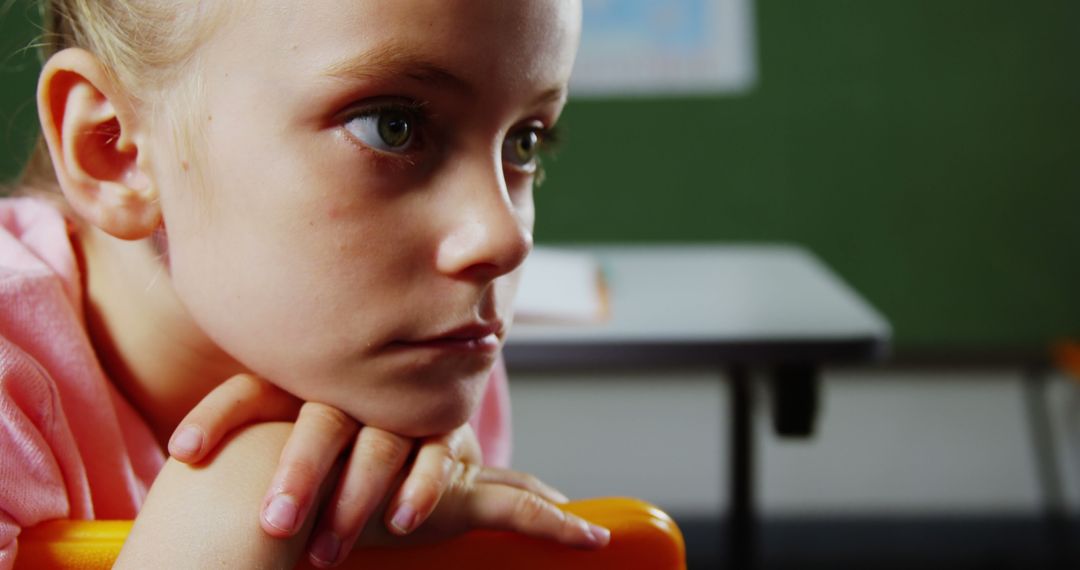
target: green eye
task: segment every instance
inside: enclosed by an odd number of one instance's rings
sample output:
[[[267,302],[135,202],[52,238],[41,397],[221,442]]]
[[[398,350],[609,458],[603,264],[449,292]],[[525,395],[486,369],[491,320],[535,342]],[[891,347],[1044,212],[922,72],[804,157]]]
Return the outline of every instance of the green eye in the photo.
[[[415,120],[413,114],[404,109],[390,108],[366,111],[347,120],[344,126],[354,137],[364,144],[377,150],[388,152],[401,152],[407,150],[413,141]]]
[[[378,120],[378,131],[380,138],[387,146],[394,147],[401,147],[407,144],[412,134],[412,129],[407,117],[400,113],[394,112],[388,112],[379,115]]]
[[[538,128],[530,128],[511,135],[504,141],[503,150],[503,158],[506,162],[530,172],[535,169],[537,156],[541,145],[541,136]]]

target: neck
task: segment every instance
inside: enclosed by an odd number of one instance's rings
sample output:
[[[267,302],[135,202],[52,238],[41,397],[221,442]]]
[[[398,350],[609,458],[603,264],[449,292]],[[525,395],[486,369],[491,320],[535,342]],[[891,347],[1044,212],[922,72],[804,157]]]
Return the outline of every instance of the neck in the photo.
[[[194,322],[175,293],[166,267],[147,240],[133,242],[116,239],[93,228],[83,228],[75,237],[74,242],[81,258],[86,294],[85,310],[90,337],[107,376],[149,424],[159,442],[164,446],[172,432],[189,410],[220,382],[243,370],[242,366],[216,346]]]

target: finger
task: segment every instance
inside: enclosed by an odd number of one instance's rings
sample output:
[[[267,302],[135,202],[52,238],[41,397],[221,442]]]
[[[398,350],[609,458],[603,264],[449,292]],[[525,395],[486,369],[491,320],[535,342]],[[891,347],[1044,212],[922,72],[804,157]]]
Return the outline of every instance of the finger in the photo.
[[[476,482],[481,483],[499,484],[514,487],[534,493],[551,502],[561,504],[570,501],[567,497],[556,489],[530,474],[496,467],[485,467],[476,476]]]
[[[555,541],[566,545],[587,549],[604,547],[610,541],[610,531],[564,511],[537,494],[516,487],[494,484],[478,484],[473,492],[469,494],[467,509],[472,527],[511,531],[536,538]]]
[[[482,450],[477,437],[470,424],[467,423],[450,433],[453,440],[449,445],[458,451],[458,456],[462,462],[477,465],[482,465],[483,461]]]
[[[287,537],[293,535],[306,517],[320,486],[343,449],[354,437],[359,427],[357,423],[339,410],[323,404],[308,402],[302,406],[291,434],[283,450],[270,488],[263,502],[261,526],[268,534],[278,537]]]
[[[338,564],[352,548],[367,522],[385,499],[410,455],[414,441],[373,427],[364,427],[360,432],[343,472],[342,478],[313,535],[310,557],[313,564],[320,567],[328,567]]]
[[[257,422],[294,419],[301,405],[300,401],[263,379],[247,374],[240,374],[230,378],[214,389],[195,406],[178,425],[168,443],[169,454],[181,462],[192,463],[200,461],[213,449],[227,433],[243,425]]]
[[[423,523],[435,508],[450,482],[454,467],[461,460],[463,455],[480,455],[468,449],[467,435],[471,433],[471,428],[467,434],[456,430],[443,436],[432,437],[422,440],[418,453],[406,478],[387,509],[385,522],[390,532],[399,536],[407,534]]]

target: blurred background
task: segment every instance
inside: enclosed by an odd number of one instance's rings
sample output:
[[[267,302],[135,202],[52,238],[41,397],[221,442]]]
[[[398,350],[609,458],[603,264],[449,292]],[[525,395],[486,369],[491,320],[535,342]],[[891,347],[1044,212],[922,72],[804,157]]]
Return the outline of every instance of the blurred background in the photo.
[[[676,60],[721,37],[728,59],[695,61],[682,75],[650,80],[648,64],[623,85],[583,59],[578,93],[563,114],[565,143],[545,165],[547,180],[537,192],[538,243],[796,243],[812,251],[886,316],[893,328],[893,355],[881,365],[825,370],[819,428],[809,441],[781,441],[772,434],[765,409],[755,409],[759,503],[763,512],[759,558],[763,567],[1031,568],[1065,566],[1080,536],[1080,384],[1058,365],[1051,347],[1080,335],[1080,4],[1074,0],[814,0],[683,0],[672,2],[586,0],[586,48],[600,59],[620,40]],[[722,558],[727,482],[727,396],[717,371],[548,374],[511,371],[516,432],[515,463],[574,496],[630,494],[656,503],[673,514],[687,535],[691,568],[714,568]],[[37,68],[29,2],[18,1],[2,15],[0,44],[0,175],[7,181],[17,174],[37,131],[32,97]],[[632,38],[645,20],[664,33],[653,43]],[[693,16],[704,13],[718,18],[712,28]],[[723,72],[695,74],[711,65]]]

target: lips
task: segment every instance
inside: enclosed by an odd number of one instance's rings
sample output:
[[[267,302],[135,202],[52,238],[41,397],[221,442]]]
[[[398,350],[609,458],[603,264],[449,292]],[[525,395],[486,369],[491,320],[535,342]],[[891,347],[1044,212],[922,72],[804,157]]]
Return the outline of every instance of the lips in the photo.
[[[489,322],[479,322],[466,324],[436,335],[415,340],[405,340],[394,343],[396,345],[415,348],[484,352],[493,352],[499,349],[503,328],[502,321],[491,321]]]

